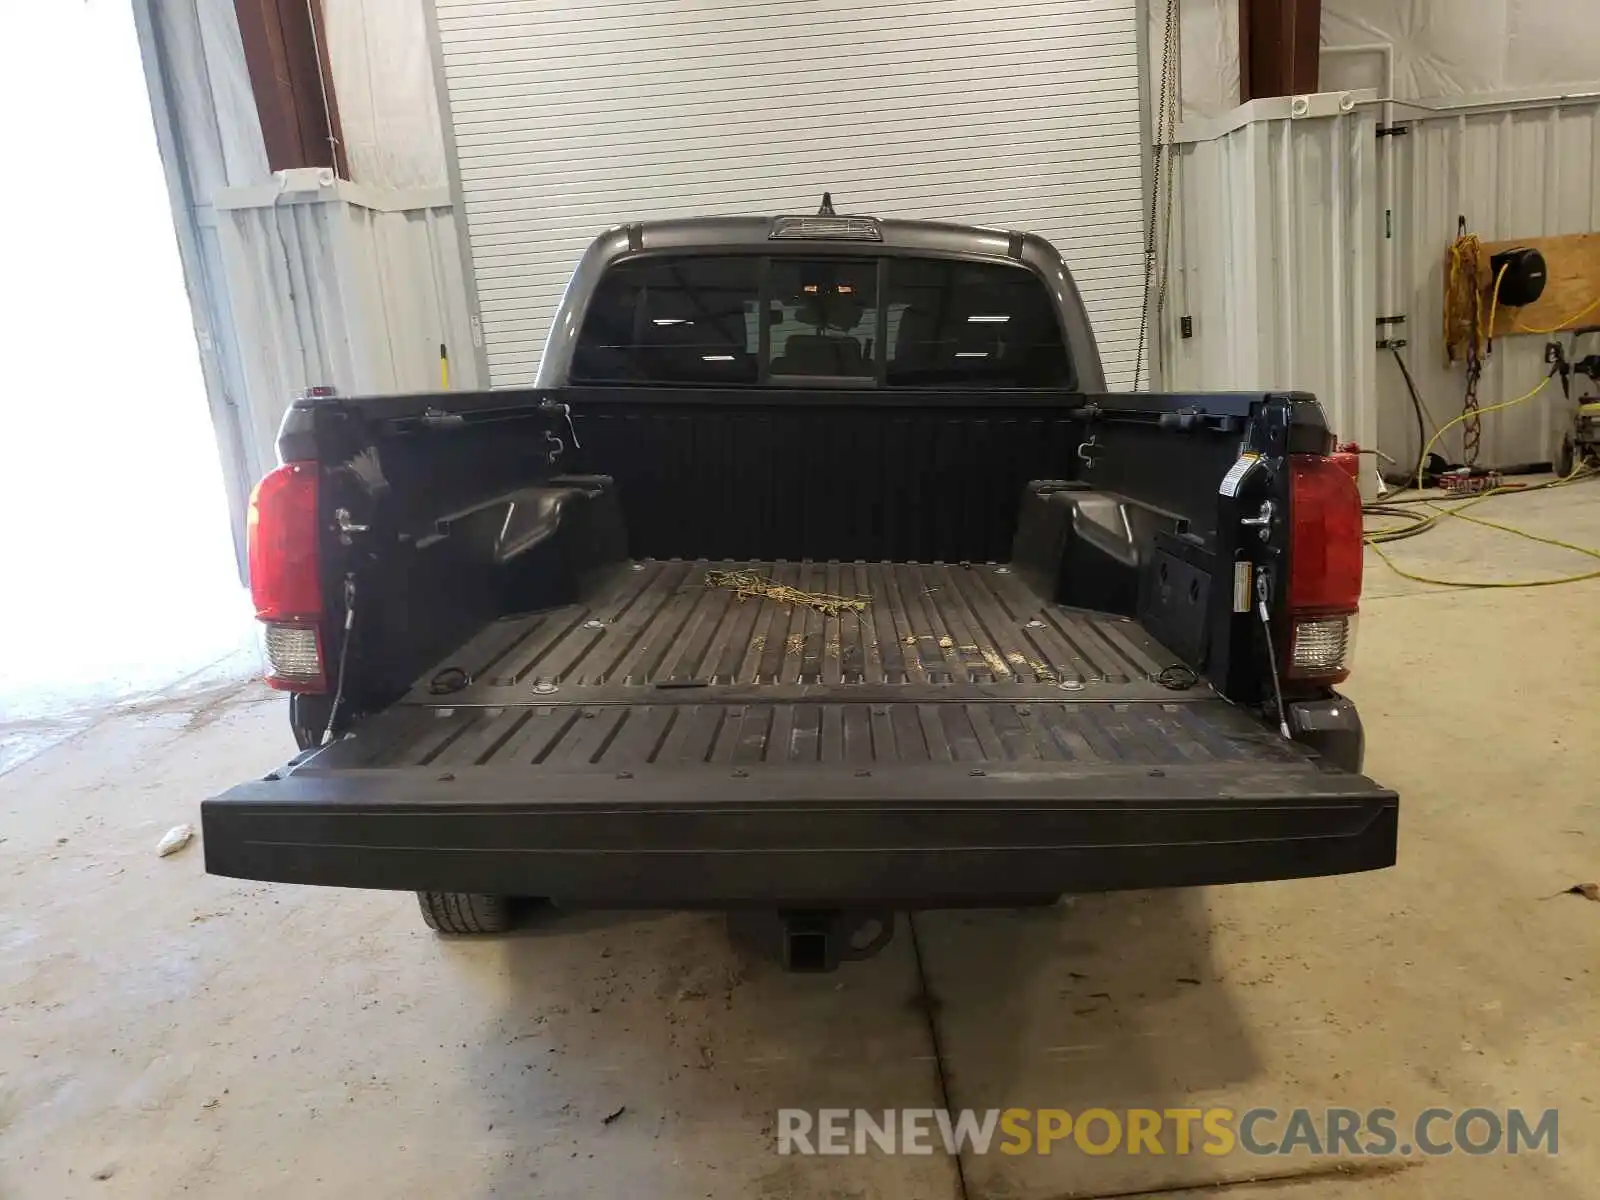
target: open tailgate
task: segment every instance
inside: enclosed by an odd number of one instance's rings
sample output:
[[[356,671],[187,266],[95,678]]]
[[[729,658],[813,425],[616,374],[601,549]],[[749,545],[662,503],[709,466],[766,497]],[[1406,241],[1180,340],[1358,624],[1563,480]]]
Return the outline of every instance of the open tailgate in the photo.
[[[938,698],[910,700],[903,688],[839,687],[639,688],[626,702],[599,695],[558,703],[497,706],[396,706],[338,743],[307,754],[264,780],[237,787],[202,805],[207,870],[219,874],[296,883],[533,895],[589,906],[694,906],[978,903],[1025,895],[1263,880],[1344,873],[1388,866],[1396,859],[1397,795],[1283,740],[1211,693],[1157,699],[1123,687],[1113,699],[1067,699],[1049,685],[961,686],[941,687]]]

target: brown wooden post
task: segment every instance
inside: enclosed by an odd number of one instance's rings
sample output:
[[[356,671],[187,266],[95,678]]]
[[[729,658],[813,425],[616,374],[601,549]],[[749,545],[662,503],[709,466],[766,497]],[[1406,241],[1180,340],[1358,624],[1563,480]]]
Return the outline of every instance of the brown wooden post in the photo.
[[[1263,97],[1310,93],[1318,90],[1321,0],[1239,0],[1240,62],[1240,102]]]
[[[275,170],[303,167],[333,167],[340,177],[349,177],[327,52],[321,0],[235,0],[235,8],[270,169]]]

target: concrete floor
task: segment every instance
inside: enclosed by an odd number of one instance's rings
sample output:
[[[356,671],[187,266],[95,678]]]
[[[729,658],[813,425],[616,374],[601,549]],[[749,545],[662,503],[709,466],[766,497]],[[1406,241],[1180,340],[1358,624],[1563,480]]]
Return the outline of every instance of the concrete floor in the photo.
[[[563,916],[499,941],[444,941],[424,932],[411,897],[258,885],[205,876],[198,847],[158,860],[154,843],[209,793],[275,766],[292,751],[280,698],[233,681],[106,714],[0,776],[0,1197],[568,1196],[950,1198],[961,1195],[956,1164],[944,1157],[780,1158],[773,1149],[778,1106],[936,1106],[943,1101],[911,943],[904,931],[881,957],[822,977],[785,976],[739,958],[714,917],[674,914]],[[1368,771],[1403,795],[1401,865],[1387,872],[1330,880],[1082,898],[1049,911],[921,914],[916,921],[954,1106],[1386,1105],[1411,1116],[1431,1105],[1561,1109],[1560,1157],[1439,1158],[1389,1176],[1318,1178],[1294,1187],[1294,1197],[1600,1198],[1600,905],[1553,892],[1600,875],[1600,742],[1594,674],[1600,583],[1511,591],[1439,591],[1406,582],[1372,564],[1353,685],[1370,733]],[[1121,1195],[1219,1180],[1262,1171],[1259,1160],[1063,1155],[965,1158],[965,1194],[986,1200]],[[1576,569],[1574,556],[1461,525],[1394,548],[1407,563],[1438,571],[1527,577]],[[1499,519],[1600,546],[1600,484],[1494,503]],[[1227,1195],[1277,1194],[1239,1185]]]

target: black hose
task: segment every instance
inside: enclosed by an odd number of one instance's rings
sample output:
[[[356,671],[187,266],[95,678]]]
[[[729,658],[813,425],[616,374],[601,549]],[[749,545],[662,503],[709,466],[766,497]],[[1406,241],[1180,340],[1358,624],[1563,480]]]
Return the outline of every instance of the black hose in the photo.
[[[1421,475],[1426,464],[1424,456],[1429,440],[1424,421],[1425,408],[1412,375],[1398,347],[1390,347],[1391,351],[1404,379],[1413,406],[1418,435],[1419,457],[1415,467],[1401,484],[1401,490],[1414,486],[1416,481]],[[1427,424],[1436,425],[1430,413],[1427,413]]]

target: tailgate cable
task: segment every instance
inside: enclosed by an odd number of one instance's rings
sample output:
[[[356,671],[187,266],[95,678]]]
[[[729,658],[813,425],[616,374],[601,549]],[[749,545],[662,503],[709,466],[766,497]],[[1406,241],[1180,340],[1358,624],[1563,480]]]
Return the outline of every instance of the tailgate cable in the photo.
[[[1268,571],[1258,569],[1256,575],[1257,611],[1262,624],[1268,652],[1268,659],[1280,731],[1283,739],[1292,740],[1279,678],[1267,604],[1269,594]]]
[[[343,698],[347,661],[354,619],[355,577],[353,572],[345,574],[343,591],[345,607],[343,626],[344,635],[340,649],[333,700],[330,706],[327,724],[320,741],[320,745],[327,745],[332,741],[335,721]]]

